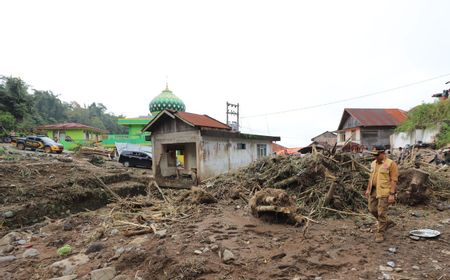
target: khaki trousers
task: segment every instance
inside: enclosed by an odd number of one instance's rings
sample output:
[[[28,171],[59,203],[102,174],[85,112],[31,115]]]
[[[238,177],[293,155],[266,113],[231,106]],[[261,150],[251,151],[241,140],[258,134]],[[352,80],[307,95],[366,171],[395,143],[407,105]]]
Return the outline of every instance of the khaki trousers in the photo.
[[[377,229],[377,233],[379,233],[383,234],[386,232],[388,224],[387,212],[389,204],[388,201],[388,197],[380,198],[376,199],[376,189],[377,188],[373,187],[368,202],[368,207],[371,214],[376,218],[378,222]]]

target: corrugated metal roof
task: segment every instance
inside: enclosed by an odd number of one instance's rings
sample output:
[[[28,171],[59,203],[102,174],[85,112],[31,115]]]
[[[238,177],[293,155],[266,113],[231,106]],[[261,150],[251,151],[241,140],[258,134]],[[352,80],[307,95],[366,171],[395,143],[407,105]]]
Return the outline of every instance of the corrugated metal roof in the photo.
[[[175,115],[176,116],[185,121],[193,125],[193,126],[204,127],[222,129],[231,130],[231,127],[217,120],[207,115],[201,115],[192,113],[182,112],[176,112]]]
[[[93,131],[101,133],[108,133],[108,131],[93,127],[78,123],[64,123],[62,124],[54,124],[38,126],[37,129],[45,130],[46,129],[51,130],[55,130],[57,129],[62,130],[79,129],[83,129],[91,131]]]
[[[396,126],[398,125],[407,119],[407,114],[405,111],[398,109],[389,109],[359,108],[346,108],[342,117],[341,122],[338,129],[342,129],[348,114],[355,118],[360,124],[360,126]]]

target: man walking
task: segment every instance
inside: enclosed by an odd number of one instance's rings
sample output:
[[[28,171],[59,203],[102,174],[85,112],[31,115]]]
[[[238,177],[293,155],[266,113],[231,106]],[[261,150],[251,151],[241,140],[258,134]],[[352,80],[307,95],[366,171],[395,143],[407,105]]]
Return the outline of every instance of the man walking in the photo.
[[[375,238],[376,243],[384,241],[384,235],[388,227],[395,224],[387,219],[387,212],[389,204],[395,204],[398,178],[398,168],[396,163],[390,159],[386,157],[384,147],[376,146],[371,153],[375,156],[375,160],[371,163],[371,173],[367,189],[365,195],[368,200],[368,209],[377,220],[377,230]]]

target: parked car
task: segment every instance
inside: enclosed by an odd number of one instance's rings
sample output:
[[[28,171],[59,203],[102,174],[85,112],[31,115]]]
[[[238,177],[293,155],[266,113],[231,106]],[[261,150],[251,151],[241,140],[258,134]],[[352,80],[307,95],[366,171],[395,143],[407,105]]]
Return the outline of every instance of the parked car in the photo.
[[[149,154],[144,152],[128,151],[124,151],[120,154],[119,159],[119,163],[121,163],[126,167],[137,167],[152,168],[152,156]]]
[[[17,138],[16,141],[16,147],[21,150],[30,149],[34,151],[35,150],[42,150],[48,153],[56,152],[57,153],[62,153],[64,149],[63,145],[55,142],[55,141],[50,138],[43,136],[28,136],[26,137]]]

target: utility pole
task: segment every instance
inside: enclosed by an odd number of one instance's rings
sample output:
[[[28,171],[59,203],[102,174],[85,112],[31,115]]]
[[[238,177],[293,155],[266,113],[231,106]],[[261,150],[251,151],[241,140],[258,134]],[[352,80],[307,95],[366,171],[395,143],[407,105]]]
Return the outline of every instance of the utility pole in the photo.
[[[239,103],[234,104],[227,102],[226,103],[227,106],[226,111],[226,124],[230,126],[231,126],[233,131],[239,131]],[[231,120],[234,119],[236,120]]]

